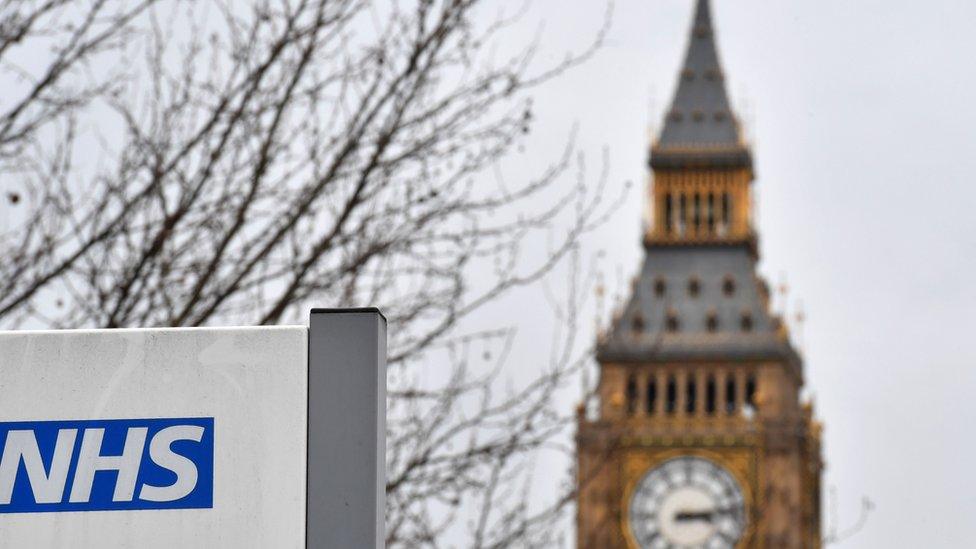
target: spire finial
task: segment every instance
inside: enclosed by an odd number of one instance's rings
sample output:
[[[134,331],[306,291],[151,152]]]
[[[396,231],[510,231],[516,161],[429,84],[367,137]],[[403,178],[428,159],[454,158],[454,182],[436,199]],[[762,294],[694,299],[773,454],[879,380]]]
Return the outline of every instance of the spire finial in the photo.
[[[697,3],[695,17],[695,24],[705,24],[711,27],[711,12],[709,0],[698,0]]]
[[[727,165],[751,166],[751,158],[742,138],[737,120],[732,112],[725,85],[724,76],[718,53],[709,0],[697,0],[685,57],[679,76],[678,85],[658,141],[652,151],[651,165],[667,168],[691,155],[701,164],[716,163]]]

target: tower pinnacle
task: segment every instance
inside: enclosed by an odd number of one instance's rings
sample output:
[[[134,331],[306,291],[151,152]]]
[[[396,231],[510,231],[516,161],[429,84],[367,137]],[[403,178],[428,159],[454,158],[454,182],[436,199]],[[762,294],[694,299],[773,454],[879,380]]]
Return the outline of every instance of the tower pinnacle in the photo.
[[[653,168],[711,167],[718,168],[747,167],[751,166],[751,155],[742,138],[737,118],[732,111],[726,90],[723,72],[718,54],[709,0],[698,0],[691,28],[686,55],[679,76],[678,85],[659,138],[652,148],[650,163]]]

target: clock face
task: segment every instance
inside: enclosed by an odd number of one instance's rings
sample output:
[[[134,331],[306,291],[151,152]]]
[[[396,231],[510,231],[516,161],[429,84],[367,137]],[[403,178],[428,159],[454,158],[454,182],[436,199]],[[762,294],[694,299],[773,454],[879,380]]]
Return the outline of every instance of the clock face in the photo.
[[[669,460],[647,472],[636,486],[629,504],[628,516],[632,535],[642,549],[720,549],[733,548],[743,533],[746,522],[745,507],[741,488],[729,472],[713,462],[703,458],[686,456]]]

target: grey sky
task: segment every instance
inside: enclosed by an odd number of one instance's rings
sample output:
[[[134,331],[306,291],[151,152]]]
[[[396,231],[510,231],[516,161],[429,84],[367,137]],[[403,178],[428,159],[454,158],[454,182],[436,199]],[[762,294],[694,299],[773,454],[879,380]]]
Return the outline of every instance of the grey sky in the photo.
[[[966,547],[976,532],[971,516],[976,504],[976,447],[970,435],[976,416],[976,349],[970,341],[976,304],[976,154],[975,64],[970,59],[976,47],[976,3],[959,1],[825,0],[817,2],[742,0],[713,0],[720,50],[733,100],[755,146],[763,275],[775,286],[786,275],[790,315],[801,300],[808,318],[803,329],[793,331],[805,353],[808,388],[825,423],[826,485],[838,487],[840,529],[856,519],[861,494],[878,505],[864,531],[839,547]],[[634,181],[631,199],[599,234],[589,239],[590,251],[606,249],[606,276],[612,290],[626,291],[626,281],[637,272],[648,132],[670,99],[693,8],[692,0],[619,0],[605,46],[592,61],[542,90],[535,98],[538,123],[527,165],[550,158],[570,127],[578,123],[581,147],[596,165],[605,146],[609,152],[612,185]],[[602,3],[548,0],[535,4],[529,19],[545,19],[541,49],[554,59],[593,35],[602,15]],[[534,322],[522,328],[521,353],[530,352],[524,336],[543,329]]]
[[[825,423],[826,485],[838,487],[840,529],[856,519],[860,497],[865,494],[878,505],[865,529],[840,548],[969,547],[976,532],[971,510],[976,509],[976,444],[970,438],[976,419],[976,347],[970,338],[976,299],[976,93],[976,2],[959,0],[712,0],[719,45],[732,99],[754,143],[763,274],[776,286],[786,274],[791,314],[802,299],[808,322],[794,333],[805,353],[808,388]],[[534,98],[536,124],[524,154],[505,167],[508,177],[535,174],[559,154],[572,126],[579,129],[578,144],[589,162],[588,180],[595,180],[604,148],[608,151],[611,188],[633,181],[630,198],[607,225],[586,239],[587,258],[600,251],[610,296],[624,291],[641,263],[640,233],[647,179],[646,156],[651,131],[669,101],[685,45],[694,0],[617,0],[606,44],[591,61],[541,88]],[[567,50],[578,50],[598,31],[606,5],[602,0],[536,0],[513,43],[532,39],[541,20],[540,61],[559,61]],[[548,345],[551,327],[543,294],[533,287],[488,308],[479,323],[518,323],[519,336],[509,365],[517,371],[536,372]],[[593,342],[593,322],[585,322],[580,342]],[[565,395],[564,410],[571,411],[577,395]],[[540,486],[562,478],[540,475]]]

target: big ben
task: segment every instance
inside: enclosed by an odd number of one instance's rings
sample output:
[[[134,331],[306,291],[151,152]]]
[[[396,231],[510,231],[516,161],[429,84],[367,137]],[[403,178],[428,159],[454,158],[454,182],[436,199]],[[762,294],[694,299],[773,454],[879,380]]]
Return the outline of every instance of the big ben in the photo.
[[[820,547],[821,431],[810,404],[800,400],[805,367],[782,320],[771,311],[768,286],[757,273],[758,237],[752,221],[753,157],[728,98],[708,0],[698,0],[677,88],[661,130],[650,149],[652,219],[643,237],[644,261],[627,303],[597,343],[600,372],[595,411],[579,413],[577,436],[578,466],[577,536],[579,548],[740,548],[803,549]]]

